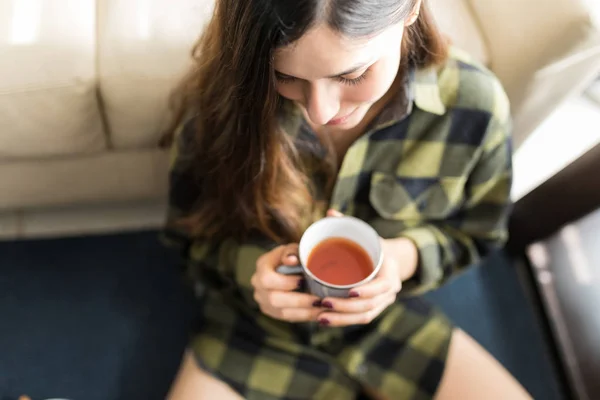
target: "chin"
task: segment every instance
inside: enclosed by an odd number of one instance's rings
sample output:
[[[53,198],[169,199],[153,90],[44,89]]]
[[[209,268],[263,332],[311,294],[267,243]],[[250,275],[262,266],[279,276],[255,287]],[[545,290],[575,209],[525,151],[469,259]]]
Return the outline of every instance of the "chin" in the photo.
[[[357,127],[360,123],[362,119],[363,118],[359,119],[355,120],[357,121],[351,120],[353,121],[348,121],[345,123],[340,125],[334,126],[331,128],[342,130],[349,130]]]

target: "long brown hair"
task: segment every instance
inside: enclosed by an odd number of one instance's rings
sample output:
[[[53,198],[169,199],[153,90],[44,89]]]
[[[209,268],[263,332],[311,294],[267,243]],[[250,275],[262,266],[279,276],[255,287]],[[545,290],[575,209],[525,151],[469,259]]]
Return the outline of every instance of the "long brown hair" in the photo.
[[[278,242],[297,241],[302,233],[307,207],[312,201],[307,176],[293,142],[279,124],[283,101],[276,91],[276,82],[272,59],[274,51],[297,40],[316,23],[323,21],[337,31],[349,37],[358,37],[375,34],[406,19],[418,0],[217,0],[213,16],[203,35],[193,49],[194,66],[173,96],[174,119],[167,135],[167,143],[190,112],[198,113],[195,124],[195,140],[193,146],[193,166],[199,190],[198,201],[183,220],[194,236],[211,239],[233,236],[239,238],[252,231],[258,231]],[[406,30],[403,41],[403,62],[401,68],[420,68],[443,62],[447,54],[446,41],[441,37],[424,0],[417,21]]]

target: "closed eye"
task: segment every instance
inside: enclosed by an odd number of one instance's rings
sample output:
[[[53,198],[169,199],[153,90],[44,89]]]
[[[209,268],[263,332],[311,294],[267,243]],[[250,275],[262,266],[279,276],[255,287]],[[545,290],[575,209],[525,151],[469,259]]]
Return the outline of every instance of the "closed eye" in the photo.
[[[367,69],[363,74],[356,78],[348,79],[350,78],[339,77],[336,79],[340,82],[347,85],[352,86],[358,85],[364,81],[367,77],[368,73],[371,69]]]
[[[371,69],[367,69],[363,74],[356,78],[351,79],[340,76],[334,78],[339,82],[346,85],[353,86],[357,85],[363,82],[367,77],[368,73]],[[300,79],[287,75],[281,74],[276,72],[275,76],[276,76],[277,81],[283,84],[289,84],[295,82]]]

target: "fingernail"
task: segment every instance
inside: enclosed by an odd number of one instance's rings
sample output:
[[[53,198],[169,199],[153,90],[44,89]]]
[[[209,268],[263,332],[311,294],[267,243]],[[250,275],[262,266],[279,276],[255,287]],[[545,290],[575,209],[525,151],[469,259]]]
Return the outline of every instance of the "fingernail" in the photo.
[[[359,297],[359,293],[355,291],[351,291],[349,294],[350,299],[351,298],[355,298]]]
[[[322,305],[322,307],[329,309],[333,309],[333,304],[329,301],[325,301],[321,303]]]
[[[320,308],[321,306],[321,300],[316,300],[315,302],[314,300],[313,307],[315,307]]]
[[[331,323],[330,322],[328,319],[322,318],[318,320],[319,324],[322,326],[327,326]]]
[[[296,255],[292,254],[286,256],[287,260],[291,262],[297,262],[297,260],[298,260]]]

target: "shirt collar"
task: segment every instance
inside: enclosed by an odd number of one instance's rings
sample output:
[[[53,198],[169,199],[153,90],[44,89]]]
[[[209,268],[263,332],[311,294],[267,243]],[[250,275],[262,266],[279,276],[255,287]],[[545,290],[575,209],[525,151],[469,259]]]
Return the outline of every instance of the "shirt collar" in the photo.
[[[422,110],[438,115],[442,115],[446,112],[446,108],[442,100],[438,78],[438,69],[433,66],[428,68],[416,70],[414,73],[414,79],[412,88],[414,96],[414,103]]]
[[[442,115],[446,112],[446,108],[442,100],[440,90],[438,79],[438,72],[436,66],[423,69],[410,69],[404,78],[403,89],[386,105],[374,122],[374,126],[380,127],[383,125],[388,125],[401,120],[411,113],[415,105],[420,109],[427,112],[438,115]]]

